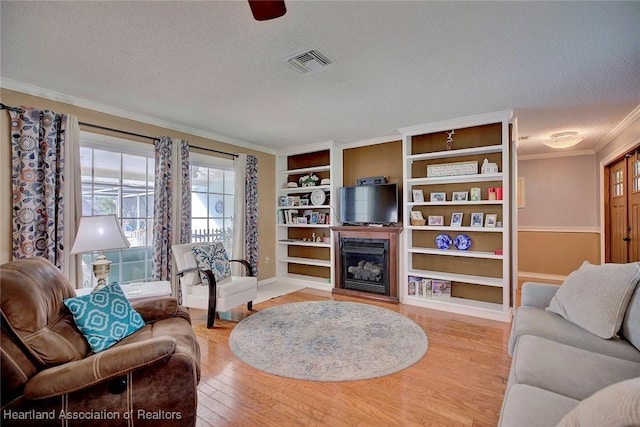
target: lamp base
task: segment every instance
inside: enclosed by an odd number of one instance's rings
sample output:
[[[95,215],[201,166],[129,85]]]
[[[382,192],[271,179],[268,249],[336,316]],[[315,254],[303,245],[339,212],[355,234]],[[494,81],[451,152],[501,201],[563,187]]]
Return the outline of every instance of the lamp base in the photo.
[[[93,273],[97,280],[97,285],[93,288],[92,292],[99,291],[107,285],[107,280],[110,270],[111,261],[107,259],[105,255],[101,252],[94,263],[92,264],[93,268]]]

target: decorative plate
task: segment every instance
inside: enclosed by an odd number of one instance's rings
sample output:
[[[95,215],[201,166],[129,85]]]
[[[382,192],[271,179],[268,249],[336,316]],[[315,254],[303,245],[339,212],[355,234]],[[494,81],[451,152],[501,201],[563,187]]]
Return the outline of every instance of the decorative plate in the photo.
[[[436,247],[439,249],[447,249],[451,246],[452,242],[451,238],[449,235],[445,234],[440,234],[436,236],[435,241]]]
[[[464,234],[461,234],[455,237],[453,242],[456,248],[460,250],[467,250],[471,247],[472,243],[471,239],[468,235]]]
[[[325,203],[326,196],[324,191],[320,189],[317,189],[312,192],[310,196],[310,200],[312,205],[317,206],[323,205],[324,201]]]

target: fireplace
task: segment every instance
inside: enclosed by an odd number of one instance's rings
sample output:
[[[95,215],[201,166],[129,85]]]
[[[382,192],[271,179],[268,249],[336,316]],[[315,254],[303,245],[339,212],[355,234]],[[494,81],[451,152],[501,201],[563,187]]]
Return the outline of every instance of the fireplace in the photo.
[[[344,237],[340,239],[342,261],[340,274],[342,275],[343,288],[360,291],[389,296],[389,241],[385,239],[368,239]]]
[[[398,303],[398,264],[398,242],[402,227],[341,226],[331,227],[334,246],[335,274],[334,288],[331,293],[386,302]]]

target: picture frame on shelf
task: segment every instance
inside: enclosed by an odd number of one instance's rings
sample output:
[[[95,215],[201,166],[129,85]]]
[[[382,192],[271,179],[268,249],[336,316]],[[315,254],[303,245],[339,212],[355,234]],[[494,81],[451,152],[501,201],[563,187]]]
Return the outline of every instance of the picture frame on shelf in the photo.
[[[280,196],[279,201],[279,206],[282,207],[286,207],[288,205],[287,200],[287,196]]]
[[[418,283],[421,283],[422,279],[422,278],[414,276],[408,276],[407,291],[407,295],[412,296],[416,296],[417,294],[417,288]]]
[[[424,194],[422,189],[413,189],[412,192],[413,198],[413,202],[420,203],[425,201],[424,198]]]
[[[473,227],[483,227],[483,225],[484,213],[472,213],[470,226]]]
[[[452,213],[450,226],[453,227],[461,227],[464,214],[462,213]]]
[[[415,219],[419,220],[424,219],[422,212],[423,211],[417,210],[412,210],[410,213],[410,218],[415,220]]]
[[[447,298],[451,297],[451,281],[447,280],[432,280],[432,296],[440,298]]]
[[[309,199],[307,199],[301,198],[299,202],[300,206],[309,206]]]
[[[442,192],[431,192],[430,195],[430,201],[433,202],[442,202],[446,201],[446,193]]]
[[[278,224],[284,224],[286,223],[285,212],[283,209],[278,209]]]
[[[295,198],[293,196],[289,196],[285,199],[287,200],[286,205],[286,206],[290,207],[295,206]]]
[[[299,224],[308,224],[308,221],[306,216],[300,216],[296,218],[296,223]]]
[[[319,212],[318,215],[317,220],[317,224],[326,224],[326,213],[322,212]]]
[[[481,188],[477,187],[474,187],[470,189],[470,200],[473,201],[480,201],[481,199]]]
[[[428,218],[428,225],[431,226],[440,226],[444,225],[444,218],[443,216],[439,216],[429,215]]]
[[[497,219],[497,214],[487,214],[485,218],[485,221],[484,226],[490,228],[494,228],[496,227]]]
[[[433,280],[431,279],[424,278],[423,277],[422,282],[424,289],[424,296],[427,297],[431,297],[433,293],[433,289],[432,286]]]
[[[310,220],[310,224],[318,224],[318,213],[316,212],[312,212],[311,215]]]
[[[466,191],[457,191],[452,193],[452,200],[455,201],[467,201],[468,199],[468,192]]]

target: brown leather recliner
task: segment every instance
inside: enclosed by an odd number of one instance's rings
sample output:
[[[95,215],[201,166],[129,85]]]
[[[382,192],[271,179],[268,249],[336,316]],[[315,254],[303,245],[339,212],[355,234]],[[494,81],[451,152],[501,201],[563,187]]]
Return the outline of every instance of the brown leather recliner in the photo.
[[[64,275],[46,259],[32,258],[7,263],[0,266],[0,283],[2,326],[0,343],[2,380],[1,425],[50,426],[192,426],[196,424],[197,386],[200,379],[200,349],[192,329],[188,312],[171,297],[131,304],[145,320],[145,326],[108,349],[94,354],[63,303],[64,299],[75,296],[75,291]]]

